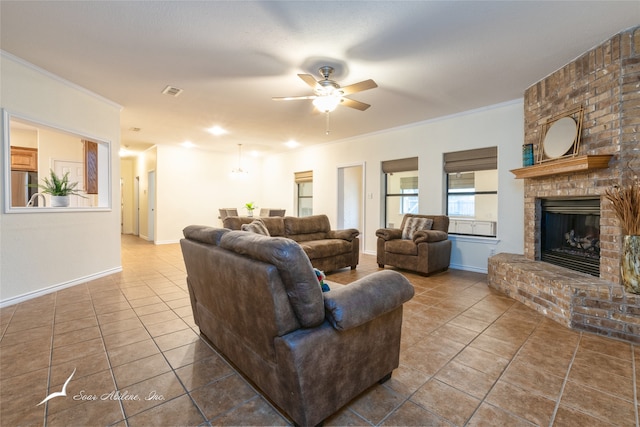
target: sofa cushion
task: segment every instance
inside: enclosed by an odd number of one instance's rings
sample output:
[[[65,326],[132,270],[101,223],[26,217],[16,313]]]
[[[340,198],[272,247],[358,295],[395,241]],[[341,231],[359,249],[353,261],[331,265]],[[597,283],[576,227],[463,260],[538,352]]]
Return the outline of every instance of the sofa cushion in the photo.
[[[413,240],[399,239],[394,240],[386,241],[384,247],[386,252],[405,255],[412,255],[417,256],[418,252],[418,247]]]
[[[200,225],[190,225],[183,229],[183,234],[185,238],[197,241],[204,243],[215,245],[219,245],[220,240],[222,236],[230,230]]]
[[[271,236],[275,237],[278,236],[285,236],[285,229],[284,224],[283,217],[265,217],[260,219],[265,225]]]
[[[241,230],[255,233],[267,236],[270,236],[270,234],[264,223],[261,219],[257,219],[248,224],[241,224]]]
[[[324,240],[303,241],[299,243],[303,250],[308,255],[310,259],[317,259],[324,258],[351,252],[353,247],[352,243],[348,241],[339,239],[322,239]]]
[[[433,224],[433,219],[429,218],[410,217],[406,219],[403,229],[402,235],[402,239],[412,239],[415,232],[419,230],[430,230]]]
[[[323,239],[330,230],[330,223],[328,217],[325,215],[312,215],[314,216],[300,217],[284,217],[285,234],[289,237],[294,238],[295,235],[309,235],[309,238],[303,240],[310,240]]]
[[[269,232],[270,236],[284,236],[284,223],[282,217],[265,217],[260,219],[264,224]],[[223,219],[223,227],[232,230],[241,230],[242,224],[250,224],[255,218],[247,217],[231,216]]]
[[[290,239],[279,237],[269,237],[258,234],[239,231],[230,231],[221,238],[220,247],[273,265],[278,269],[291,304],[298,320],[303,327],[314,327],[324,322],[324,308],[322,292],[310,261],[308,257],[299,245]]]

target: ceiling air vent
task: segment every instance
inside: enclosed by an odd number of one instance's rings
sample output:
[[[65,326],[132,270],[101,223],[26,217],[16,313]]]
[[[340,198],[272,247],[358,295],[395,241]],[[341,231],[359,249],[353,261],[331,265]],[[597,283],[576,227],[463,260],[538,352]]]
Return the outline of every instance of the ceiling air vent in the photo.
[[[179,96],[183,91],[182,89],[168,85],[165,88],[162,92],[164,94],[169,95],[175,97]]]

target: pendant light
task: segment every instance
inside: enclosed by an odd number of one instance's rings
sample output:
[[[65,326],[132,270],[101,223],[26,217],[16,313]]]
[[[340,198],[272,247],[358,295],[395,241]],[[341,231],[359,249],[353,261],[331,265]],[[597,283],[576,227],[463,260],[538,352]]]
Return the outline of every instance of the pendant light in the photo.
[[[236,176],[242,176],[248,174],[248,171],[243,169],[242,166],[242,144],[238,144],[238,166],[237,168],[232,170],[232,174]]]

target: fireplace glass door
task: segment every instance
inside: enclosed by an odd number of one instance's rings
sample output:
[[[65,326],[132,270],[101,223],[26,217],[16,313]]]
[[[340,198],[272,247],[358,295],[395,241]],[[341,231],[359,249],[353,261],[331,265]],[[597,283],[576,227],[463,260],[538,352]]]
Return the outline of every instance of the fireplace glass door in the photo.
[[[600,199],[542,199],[541,236],[541,260],[553,264],[599,277],[600,273]]]

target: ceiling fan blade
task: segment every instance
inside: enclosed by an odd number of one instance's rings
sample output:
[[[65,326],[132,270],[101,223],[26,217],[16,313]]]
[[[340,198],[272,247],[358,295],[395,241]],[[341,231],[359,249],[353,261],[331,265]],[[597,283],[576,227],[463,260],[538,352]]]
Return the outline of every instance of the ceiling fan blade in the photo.
[[[347,95],[378,87],[378,85],[371,79],[363,81],[340,88],[340,92],[341,90],[344,95]]]
[[[298,74],[299,77],[312,88],[315,89],[317,85],[317,81],[316,80],[312,75],[308,74]]]
[[[272,97],[272,100],[276,101],[280,101],[299,100],[305,100],[314,99],[318,96],[313,95],[311,96],[303,96],[283,97]]]
[[[365,103],[347,98],[342,98],[340,105],[356,109],[362,111],[364,111],[370,107],[370,105]]]

